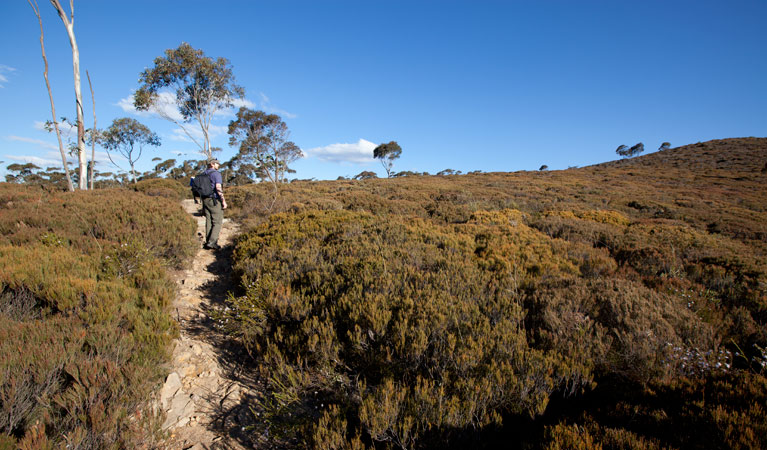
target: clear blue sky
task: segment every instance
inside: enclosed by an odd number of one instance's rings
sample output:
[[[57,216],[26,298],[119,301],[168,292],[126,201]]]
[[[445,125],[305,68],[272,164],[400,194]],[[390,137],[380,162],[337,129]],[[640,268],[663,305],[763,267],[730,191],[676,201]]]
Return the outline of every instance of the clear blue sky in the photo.
[[[85,72],[87,68],[94,82],[99,128],[108,126],[113,119],[126,116],[140,120],[162,136],[163,146],[144,155],[138,167],[145,170],[153,166],[152,157],[186,159],[199,158],[194,144],[182,141],[171,122],[134,112],[127,107],[141,71],[165,50],[186,42],[213,57],[228,57],[249,102],[259,109],[281,114],[306,157],[293,165],[298,178],[334,179],[370,169],[386,175],[379,163],[372,159],[372,146],[395,139],[404,150],[394,169],[435,172],[445,169],[495,171],[537,170],[543,163],[556,170],[616,159],[615,147],[643,142],[650,152],[667,140],[674,146],[719,138],[767,135],[767,2],[763,0],[703,1],[417,1],[131,1],[75,0],[75,30],[80,50],[87,126],[92,126],[91,102]],[[38,126],[51,116],[42,71],[38,22],[25,0],[2,0],[0,7],[0,157],[1,166],[23,161],[60,163],[55,137]],[[58,115],[74,117],[71,53],[65,30],[49,2],[38,0],[42,9],[50,71]],[[213,145],[224,147],[221,160],[233,156],[224,131],[213,138]],[[232,116],[220,115],[215,124],[222,131]],[[113,170],[107,162],[99,161],[100,171]]]

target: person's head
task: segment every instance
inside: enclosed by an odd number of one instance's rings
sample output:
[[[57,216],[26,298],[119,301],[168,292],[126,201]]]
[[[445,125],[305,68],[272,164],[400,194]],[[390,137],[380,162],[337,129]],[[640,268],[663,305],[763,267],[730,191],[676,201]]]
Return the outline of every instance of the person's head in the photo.
[[[219,165],[219,161],[215,158],[210,158],[209,160],[208,158],[207,164],[209,168],[218,169]]]

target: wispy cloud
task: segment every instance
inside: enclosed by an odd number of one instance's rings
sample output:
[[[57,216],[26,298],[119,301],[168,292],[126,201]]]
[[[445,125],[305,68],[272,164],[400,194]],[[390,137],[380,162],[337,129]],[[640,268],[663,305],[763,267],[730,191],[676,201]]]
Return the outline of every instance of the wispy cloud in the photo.
[[[35,144],[43,148],[55,150],[59,150],[59,146],[52,144],[52,143],[37,139],[11,135],[12,136],[7,136],[7,139],[13,141],[25,142],[28,143]]]
[[[119,100],[117,104],[124,111],[131,114],[145,117],[155,115],[162,117],[167,117],[176,121],[180,122],[184,120],[175,102],[176,98],[175,95],[169,92],[160,92],[156,102],[146,111],[140,111],[135,108],[133,101],[133,95]]]
[[[73,124],[67,121],[59,121],[59,129],[62,134],[62,137],[65,139],[73,138],[77,133],[77,127]],[[36,130],[48,132],[45,126],[45,122],[41,121],[34,121],[34,127]],[[55,136],[55,132],[52,132]]]
[[[276,107],[272,105],[270,99],[264,93],[260,93],[260,108],[267,113],[271,113],[279,115],[285,118],[294,119],[298,117],[297,115]]]
[[[186,128],[186,132],[182,128],[176,128],[171,132],[174,133],[170,136],[170,140],[191,143],[195,142],[187,135],[187,132],[199,142],[202,142],[203,138],[202,130],[198,127],[190,126]],[[208,131],[209,137],[211,142],[217,137],[226,134],[228,130],[228,126],[210,125]]]
[[[256,107],[255,103],[249,100],[245,99],[236,99],[232,101],[233,104],[235,109],[238,109],[243,106],[252,109]]]
[[[315,157],[324,161],[338,163],[367,164],[374,161],[373,152],[376,146],[373,142],[368,141],[364,139],[360,139],[357,143],[337,143],[322,147],[317,147],[304,151],[310,157]]]
[[[4,84],[8,82],[8,78],[5,75],[16,71],[16,69],[12,67],[0,64],[0,88],[4,88]]]
[[[53,152],[49,152],[43,156],[17,155],[3,155],[4,158],[8,158],[9,160],[27,163],[31,163],[39,167],[61,167],[61,154],[56,158],[57,154]],[[69,159],[69,163],[75,163],[74,160]]]
[[[170,118],[181,123],[184,119],[178,109],[175,95],[169,91],[158,92],[158,99],[148,111],[140,111],[135,108],[133,101],[133,96],[120,99],[116,105],[118,106],[125,112],[133,115],[146,117],[153,115]],[[234,111],[243,106],[250,108],[255,108],[256,104],[250,100],[244,99],[235,99],[232,101],[233,107],[221,110],[215,112],[214,116],[230,116],[234,115]]]

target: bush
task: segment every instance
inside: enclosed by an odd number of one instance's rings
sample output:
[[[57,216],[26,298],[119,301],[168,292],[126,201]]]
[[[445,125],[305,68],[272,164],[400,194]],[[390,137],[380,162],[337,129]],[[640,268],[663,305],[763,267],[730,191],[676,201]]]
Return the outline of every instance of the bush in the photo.
[[[527,344],[521,289],[534,276],[574,276],[579,270],[566,258],[566,251],[523,223],[519,211],[477,212],[466,225],[441,226],[419,219],[377,218],[370,214],[341,211],[313,212],[277,216],[240,240],[235,254],[237,270],[247,293],[231,300],[230,331],[238,335],[248,347],[264,356],[263,373],[270,377],[274,406],[266,412],[273,424],[282,422],[286,433],[298,432],[305,436],[347,436],[345,429],[319,429],[317,423],[351,426],[351,435],[390,445],[412,447],[435,430],[462,430],[498,422],[503,411],[538,415],[544,411],[550,394],[557,389],[591,386],[593,355],[581,360],[556,348],[535,348]]]
[[[151,443],[158,425],[146,403],[151,391],[162,378],[162,364],[168,357],[168,345],[177,332],[167,310],[175,293],[175,285],[167,276],[167,265],[180,266],[192,256],[195,225],[176,202],[123,190],[51,194],[23,186],[0,185],[0,208],[13,214],[0,214],[0,433],[23,448],[43,448],[67,445],[77,448],[133,448],[142,443]],[[133,420],[130,416],[141,416],[150,420]]]
[[[177,180],[166,178],[154,178],[138,181],[133,187],[135,191],[151,196],[159,196],[174,200],[181,200],[187,198],[191,198],[191,189],[188,183],[188,179]]]

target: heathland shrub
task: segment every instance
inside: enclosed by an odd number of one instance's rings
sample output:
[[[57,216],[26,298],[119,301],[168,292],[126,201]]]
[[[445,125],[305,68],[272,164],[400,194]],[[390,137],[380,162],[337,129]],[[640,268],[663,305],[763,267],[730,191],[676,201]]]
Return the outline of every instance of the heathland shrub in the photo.
[[[758,174],[763,164],[764,138],[716,142],[739,157],[730,159],[706,146],[690,146],[613,163],[563,171],[442,177],[425,176],[358,182],[296,182],[284,187],[276,207],[260,208],[260,186],[235,187],[229,196],[255,230],[242,237],[235,254],[244,295],[231,298],[225,324],[252,352],[268,382],[267,400],[254,406],[274,443],[321,448],[437,448],[477,443],[494,449],[484,438],[499,432],[525,444],[566,448],[763,448],[767,329],[766,202]]]
[[[263,356],[263,373],[269,375],[274,402],[267,412],[273,424],[283,422],[285,432],[299,432],[325,441],[360,435],[369,442],[413,448],[420,440],[500,421],[501,414],[510,412],[537,415],[544,411],[550,394],[558,389],[576,392],[591,385],[594,365],[601,362],[586,350],[605,351],[597,340],[605,334],[597,329],[577,354],[555,345],[530,346],[525,328],[522,289],[538,277],[574,277],[579,270],[567,256],[567,244],[553,241],[525,225],[519,211],[477,212],[463,225],[439,225],[420,219],[381,218],[367,213],[313,211],[290,215],[279,215],[239,240],[235,256],[246,295],[231,299],[230,330],[240,336],[246,345]],[[343,424],[343,429],[320,429]]]
[[[191,197],[191,191],[188,184],[189,180],[187,179],[178,180],[165,178],[153,178],[139,181],[132,186],[134,190],[150,196],[158,196],[165,197],[169,199],[178,200]]]
[[[31,187],[0,185],[0,432],[5,440],[24,448],[70,447],[75,448],[134,448],[142,443],[151,445],[154,429],[147,401],[150,392],[163,375],[160,368],[176,330],[167,310],[175,291],[166,270],[169,265],[178,266],[192,256],[195,225],[175,202],[126,190],[50,194]]]

